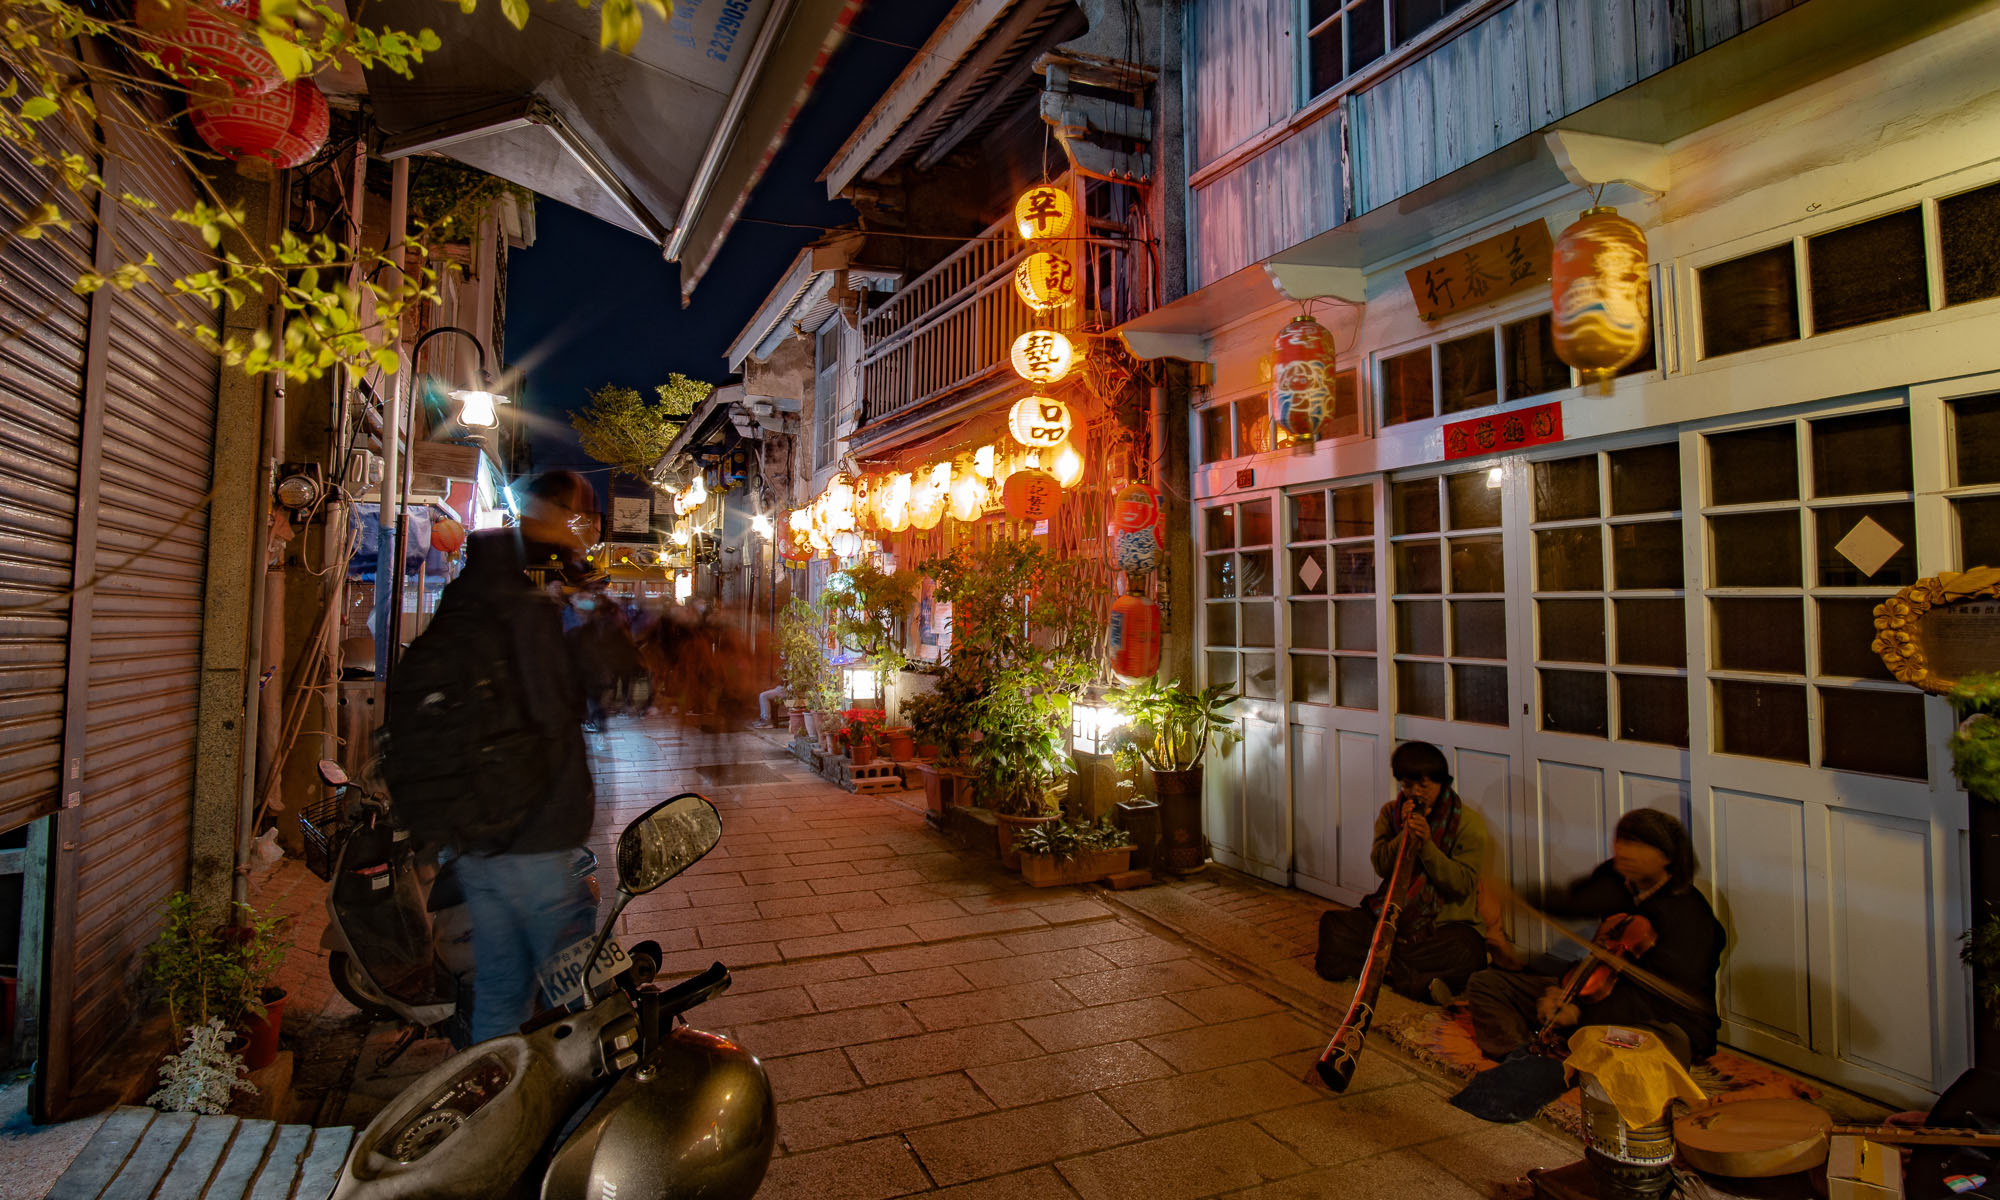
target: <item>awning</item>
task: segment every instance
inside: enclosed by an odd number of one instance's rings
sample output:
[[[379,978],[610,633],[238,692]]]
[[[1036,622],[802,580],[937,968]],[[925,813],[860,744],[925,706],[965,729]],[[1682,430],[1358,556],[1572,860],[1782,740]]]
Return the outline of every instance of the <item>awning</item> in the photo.
[[[778,139],[857,0],[681,0],[666,23],[648,14],[641,39],[629,56],[599,49],[597,12],[568,4],[535,4],[525,30],[509,26],[497,5],[480,5],[471,16],[434,0],[383,0],[369,9],[369,20],[400,29],[433,28],[443,42],[406,79],[382,69],[367,73],[385,158],[432,151],[529,188],[659,243],[673,258],[696,249],[677,230],[691,222],[710,233],[701,253],[720,238],[765,163],[764,149]]]

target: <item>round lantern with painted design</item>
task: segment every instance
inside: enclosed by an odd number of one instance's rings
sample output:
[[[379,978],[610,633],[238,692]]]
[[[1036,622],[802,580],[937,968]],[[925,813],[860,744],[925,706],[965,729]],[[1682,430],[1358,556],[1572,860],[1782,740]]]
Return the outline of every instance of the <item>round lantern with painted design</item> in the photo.
[[[1073,265],[1063,256],[1045,251],[1040,251],[1027,256],[1016,269],[1014,279],[1016,291],[1024,303],[1037,310],[1053,309],[1074,302],[1077,284]]]
[[[431,546],[445,555],[455,554],[463,545],[466,539],[466,531],[462,523],[452,518],[442,518],[431,525]]]
[[[324,143],[329,129],[329,109],[325,97],[311,79],[300,79],[263,95],[243,96],[212,106],[195,106],[190,113],[191,124],[206,143],[232,160],[261,159],[280,169],[300,166],[312,158]]]
[[[1278,426],[1298,438],[1315,438],[1320,425],[1333,404],[1335,345],[1331,331],[1310,316],[1302,315],[1289,322],[1277,336],[1274,347],[1270,410]]]
[[[265,95],[287,82],[284,73],[256,36],[257,5],[191,3],[181,7],[144,3],[135,7],[135,21],[158,37],[157,52],[163,71],[178,82],[191,85],[202,99],[216,99],[215,92],[198,86],[205,82],[218,83],[234,96]]]
[[[1060,238],[1068,233],[1074,221],[1075,211],[1074,200],[1067,191],[1054,185],[1045,183],[1029,189],[1016,200],[1014,214],[1019,234],[1024,240],[1033,241]]]
[[[1020,335],[1011,346],[1011,363],[1017,374],[1032,383],[1046,385],[1058,382],[1070,374],[1076,359],[1076,347],[1069,337],[1059,331],[1049,330],[1030,330]]]
[[[1156,570],[1163,550],[1162,541],[1155,531],[1160,527],[1156,526],[1152,529],[1117,532],[1112,536],[1110,553],[1112,569],[1132,575],[1144,574]]]
[[[1120,488],[1112,497],[1110,508],[1110,530],[1114,535],[1122,532],[1162,530],[1160,537],[1164,537],[1164,526],[1160,492],[1150,485],[1136,482]]]
[[[1589,208],[1559,236],[1554,248],[1551,289],[1553,339],[1558,358],[1579,370],[1585,383],[1607,383],[1619,370],[1637,360],[1646,350],[1650,334],[1650,291],[1647,278],[1647,244],[1642,230],[1608,206]]]
[[[1054,476],[1042,470],[1030,468],[1014,472],[1005,481],[1002,491],[1003,506],[1009,517],[1018,521],[1041,521],[1050,518],[1055,512],[1061,497],[1061,486]]]
[[[1009,412],[1009,429],[1012,436],[1022,445],[1035,450],[1046,450],[1060,445],[1068,436],[1072,427],[1072,418],[1067,405],[1055,398],[1041,395],[1030,395],[1016,402]]]
[[[1161,619],[1159,606],[1153,600],[1133,595],[1124,595],[1113,601],[1109,618],[1108,635],[1110,666],[1115,673],[1129,679],[1150,677],[1158,671],[1161,651],[1160,641]]]
[[[876,523],[883,532],[894,534],[909,529],[911,517],[912,479],[906,472],[888,475],[873,496]]]

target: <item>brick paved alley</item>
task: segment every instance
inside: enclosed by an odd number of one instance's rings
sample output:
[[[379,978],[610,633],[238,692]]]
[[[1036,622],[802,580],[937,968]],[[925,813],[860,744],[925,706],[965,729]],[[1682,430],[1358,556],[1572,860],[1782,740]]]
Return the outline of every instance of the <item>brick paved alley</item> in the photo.
[[[983,1200],[1251,1197],[1464,1198],[1525,1194],[1524,1170],[1575,1160],[1578,1146],[1539,1126],[1490,1127],[1444,1104],[1455,1085],[1425,1072],[1374,1037],[1350,1092],[1339,1098],[1300,1082],[1344,1008],[1349,989],[1320,983],[1308,969],[1316,901],[1214,868],[1190,880],[1119,894],[1099,887],[1031,889],[991,859],[955,848],[923,822],[920,792],[858,797],[828,784],[783,752],[780,734],[699,735],[664,720],[622,719],[593,741],[598,758],[600,879],[611,890],[610,841],[631,816],[682,789],[702,790],[723,814],[722,844],[682,877],[629,908],[618,936],[661,941],[669,974],[723,962],[735,973],[729,993],[691,1014],[696,1025],[729,1033],[765,1060],[779,1098],[780,1147],[761,1195],[776,1200],[868,1200],[917,1194]],[[301,1046],[300,1091],[327,1088],[318,1121],[361,1120],[445,1050],[422,1042],[388,1073],[371,1072],[389,1031],[367,1032],[335,996]],[[303,948],[292,973],[315,969]],[[1405,1003],[1385,996],[1385,1021]]]

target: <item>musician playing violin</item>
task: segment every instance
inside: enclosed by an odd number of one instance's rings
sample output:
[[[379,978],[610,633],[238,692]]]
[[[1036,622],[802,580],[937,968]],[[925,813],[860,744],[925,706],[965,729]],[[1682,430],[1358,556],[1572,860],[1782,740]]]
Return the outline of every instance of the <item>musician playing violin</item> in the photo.
[[[1397,797],[1382,807],[1375,822],[1371,863],[1385,881],[1359,908],[1327,911],[1321,918],[1315,969],[1321,977],[1335,982],[1355,977],[1363,967],[1380,914],[1386,880],[1394,868],[1403,831],[1419,840],[1415,863],[1422,881],[1403,907],[1384,979],[1393,990],[1410,997],[1445,1003],[1486,961],[1484,929],[1478,905],[1478,880],[1487,852],[1487,833],[1481,816],[1457,797],[1444,753],[1427,742],[1405,742],[1392,753],[1391,769],[1401,788]]]
[[[1714,1012],[1715,987],[1725,935],[1706,898],[1692,885],[1698,862],[1682,822],[1667,812],[1648,808],[1625,813],[1615,828],[1612,858],[1540,907],[1552,916],[1604,918],[1627,914],[1644,917],[1652,928],[1652,946],[1630,957],[1630,961],[1706,1005],[1707,1012],[1697,1011],[1622,977],[1601,1001],[1561,1004],[1564,962],[1546,955],[1521,970],[1486,969],[1472,976],[1467,988],[1475,1039],[1482,1051],[1497,1061],[1528,1042],[1544,1026],[1619,1025],[1652,1031],[1684,1065],[1714,1053],[1719,1022]]]

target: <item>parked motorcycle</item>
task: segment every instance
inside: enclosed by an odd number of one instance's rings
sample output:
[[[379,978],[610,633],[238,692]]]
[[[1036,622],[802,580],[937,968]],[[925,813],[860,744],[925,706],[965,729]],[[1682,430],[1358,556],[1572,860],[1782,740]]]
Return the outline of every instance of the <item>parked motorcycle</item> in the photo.
[[[321,942],[335,989],[369,1019],[400,1021],[403,1032],[377,1065],[387,1068],[419,1037],[445,1035],[457,1050],[469,1046],[474,961],[470,917],[449,855],[418,847],[395,822],[389,798],[349,779],[338,763],[321,759],[317,769],[332,795],[300,817],[309,868],[332,884],[326,898],[328,921]],[[593,911],[598,897],[595,854],[581,849],[573,872],[580,892],[588,893]],[[656,964],[658,948],[650,943],[633,951]],[[571,940],[587,941],[594,931],[587,923],[572,932]]]
[[[683,1014],[726,989],[731,977],[722,963],[668,988],[651,983],[623,990],[612,979],[618,956],[606,952],[614,921],[631,899],[660,887],[705,855],[720,839],[720,821],[712,804],[690,792],[655,807],[625,829],[617,846],[620,890],[584,961],[593,964],[568,1006],[541,1015],[525,1032],[479,1042],[413,1082],[370,1123],[352,1145],[333,1200],[483,1200],[494,1196],[554,1200],[748,1200],[762,1182],[776,1137],[775,1104],[765,1071],[756,1057],[727,1039],[688,1027]],[[544,969],[544,989],[557,990]]]

